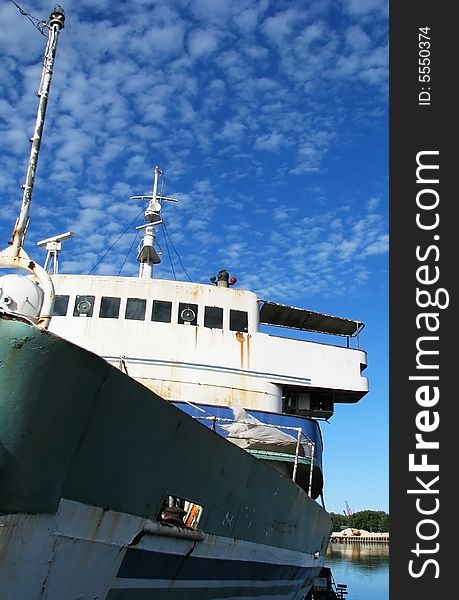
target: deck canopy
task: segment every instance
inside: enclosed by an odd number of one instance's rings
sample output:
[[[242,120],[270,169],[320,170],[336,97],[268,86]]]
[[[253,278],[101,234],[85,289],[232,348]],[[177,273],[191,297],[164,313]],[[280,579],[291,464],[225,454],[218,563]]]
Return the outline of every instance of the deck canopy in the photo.
[[[349,337],[355,336],[363,329],[364,325],[362,322],[329,315],[309,310],[276,303],[269,301],[259,300],[260,310],[259,316],[261,324],[283,327],[300,330],[345,336]]]

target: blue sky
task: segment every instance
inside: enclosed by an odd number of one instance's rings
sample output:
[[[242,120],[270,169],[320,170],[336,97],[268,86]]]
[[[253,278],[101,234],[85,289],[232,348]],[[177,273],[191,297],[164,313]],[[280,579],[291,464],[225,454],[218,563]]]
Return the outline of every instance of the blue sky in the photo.
[[[35,247],[36,241],[70,230],[76,235],[63,246],[61,272],[95,273],[135,275],[135,226],[142,223],[141,206],[128,196],[151,192],[153,165],[163,168],[162,192],[181,201],[163,206],[169,241],[158,235],[164,263],[155,269],[155,276],[207,283],[222,267],[238,278],[238,287],[255,291],[261,298],[361,320],[366,324],[359,343],[368,353],[370,392],[358,405],[338,405],[334,417],[322,427],[325,443],[325,498],[327,510],[342,512],[347,501],[353,510],[388,510],[388,24],[386,0],[322,0],[318,1],[248,0],[63,0],[67,23],[60,37],[32,205],[32,219],[26,242],[29,254],[43,263],[44,251]],[[5,246],[19,210],[37,104],[36,92],[46,40],[9,0],[0,1],[2,28],[0,78],[0,188],[2,192],[0,234]],[[35,18],[46,20],[55,4],[26,0],[17,3]],[[132,222],[131,226],[101,263],[100,258]]]

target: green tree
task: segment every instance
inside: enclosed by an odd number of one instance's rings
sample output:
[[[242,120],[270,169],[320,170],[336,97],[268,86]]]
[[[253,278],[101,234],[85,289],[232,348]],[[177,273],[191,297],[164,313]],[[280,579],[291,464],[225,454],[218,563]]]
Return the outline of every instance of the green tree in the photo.
[[[389,524],[389,515],[382,511],[376,511],[366,510],[364,511],[356,512],[349,517],[349,527],[366,530],[370,532],[387,532]]]
[[[383,532],[389,532],[389,514],[384,513],[384,517],[383,517],[381,526]]]
[[[348,517],[346,515],[332,512],[330,515],[332,522],[333,531],[338,532],[336,531],[340,531],[342,527],[347,528],[345,527],[349,527],[348,521]]]

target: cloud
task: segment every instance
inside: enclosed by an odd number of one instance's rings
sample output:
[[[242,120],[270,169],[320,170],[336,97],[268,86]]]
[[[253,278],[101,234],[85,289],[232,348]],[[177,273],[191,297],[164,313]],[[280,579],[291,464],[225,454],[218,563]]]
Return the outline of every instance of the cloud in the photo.
[[[260,136],[256,138],[254,146],[256,150],[277,151],[282,144],[283,140],[283,136],[278,132],[273,132]]]
[[[302,13],[295,8],[291,8],[284,11],[279,11],[274,15],[266,18],[261,27],[262,31],[268,39],[276,44],[280,44],[294,32],[302,18]]]
[[[350,49],[359,53],[365,52],[369,48],[371,44],[371,39],[360,26],[354,25],[350,26],[345,33],[346,42]]]
[[[346,0],[347,10],[353,15],[359,16],[368,14],[374,11],[385,11],[387,7],[387,2],[384,0]]]
[[[377,239],[366,247],[365,251],[366,255],[386,254],[389,249],[389,238],[388,234],[380,234]]]
[[[366,144],[381,143],[380,135],[386,126],[386,97],[380,93],[387,81],[387,24],[381,2],[347,2],[344,13],[323,2],[273,5],[264,0],[195,0],[141,0],[115,3],[68,0],[66,25],[60,36],[33,199],[29,242],[69,229],[77,233],[70,243],[82,260],[63,256],[62,267],[86,272],[119,235],[117,246],[97,269],[118,272],[142,218],[142,204],[128,199],[131,195],[152,192],[152,166],[161,165],[169,195],[177,196],[181,202],[162,208],[171,239],[195,278],[219,269],[218,261],[233,262],[243,284],[286,297],[307,283],[309,293],[322,294],[328,285],[345,295],[351,281],[364,281],[387,247],[387,223],[383,217],[386,172],[371,178],[362,173],[357,184],[342,169],[358,169],[353,157],[365,153]],[[0,183],[9,207],[2,209],[1,234],[7,240],[12,226],[10,217],[19,204],[37,105],[35,93],[39,79],[45,39],[12,5],[0,5],[4,34],[0,42],[3,58],[0,75],[3,93],[0,102]],[[136,274],[135,251],[122,272]],[[40,16],[42,6],[32,0],[29,11]],[[163,241],[164,263],[156,272],[167,268],[166,247]],[[89,251],[84,246],[90,235],[94,248]]]
[[[371,212],[375,211],[380,203],[380,198],[376,197],[371,197],[366,203],[366,209],[370,212]]]
[[[192,32],[187,39],[187,48],[190,55],[193,59],[198,59],[213,53],[217,50],[219,43],[219,34],[214,30],[206,30],[200,29]]]
[[[257,25],[259,21],[260,17],[260,12],[259,7],[249,7],[237,15],[233,17],[233,21],[239,30],[245,33],[253,31]]]
[[[237,141],[242,139],[244,135],[246,128],[244,124],[235,120],[231,121],[225,121],[222,132],[222,138],[231,141]]]

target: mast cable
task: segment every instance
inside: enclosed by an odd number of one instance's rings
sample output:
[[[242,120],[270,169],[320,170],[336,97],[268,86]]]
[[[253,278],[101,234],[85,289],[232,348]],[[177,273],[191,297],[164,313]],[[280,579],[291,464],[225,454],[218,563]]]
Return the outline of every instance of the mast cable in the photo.
[[[171,255],[169,248],[168,242],[164,226],[164,221],[162,225],[162,226],[166,248],[169,259],[170,265],[174,278],[175,282],[177,279]]]
[[[169,258],[170,263],[172,272],[175,280],[177,280],[177,278],[168,244],[168,239],[170,243],[178,258],[180,264],[189,281],[192,282],[192,280],[185,268],[182,262],[181,258],[176,249],[168,232],[164,218],[162,216],[162,227],[167,251]],[[161,190],[161,196],[164,196],[165,181],[164,176],[160,182]]]
[[[165,233],[166,233],[170,243],[176,254],[178,258],[180,264],[189,281],[192,282],[192,280],[190,276],[186,270],[182,262],[181,258],[176,249],[173,243],[169,233],[167,229],[166,224],[163,217],[163,226]]]
[[[87,274],[90,275],[95,269],[102,261],[113,248],[116,244],[126,232],[133,224],[144,211],[146,209],[142,208],[141,210],[132,221],[125,229],[109,248],[107,250],[99,260],[92,268]]]
[[[27,17],[30,22],[34,25],[42,35],[46,37],[46,35],[43,30],[48,26],[46,21],[38,19],[39,18],[34,17],[29,13],[28,13],[18,4],[13,0],[9,1],[14,4],[20,13],[22,15]]]
[[[135,242],[137,240],[139,233],[139,231],[136,231],[136,235],[135,235],[132,243],[127,253],[126,254],[122,264],[119,270],[117,275],[119,276],[127,260],[127,259],[131,252]]]

